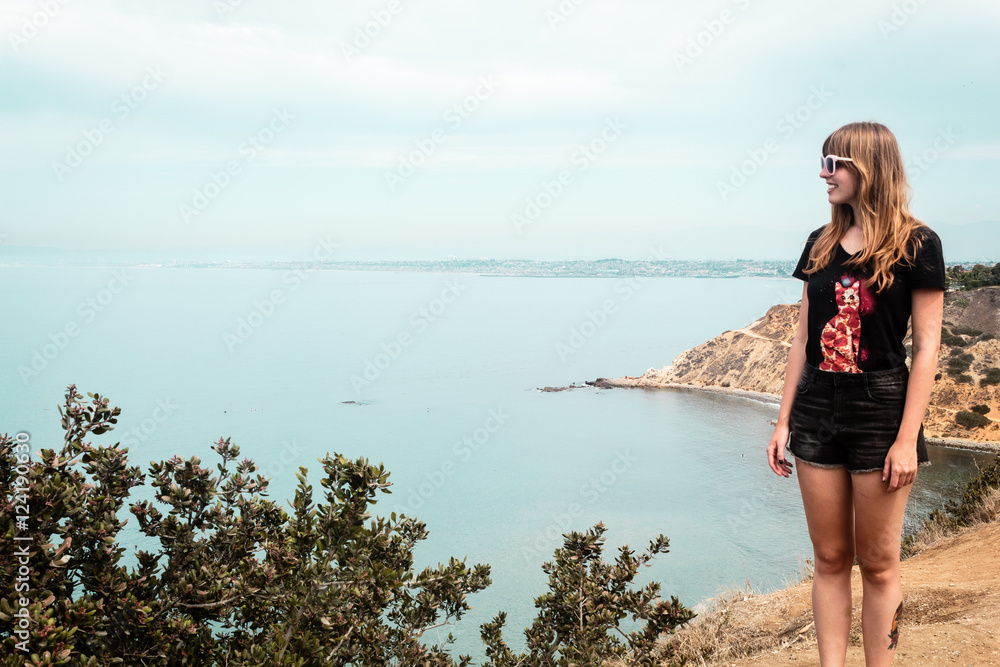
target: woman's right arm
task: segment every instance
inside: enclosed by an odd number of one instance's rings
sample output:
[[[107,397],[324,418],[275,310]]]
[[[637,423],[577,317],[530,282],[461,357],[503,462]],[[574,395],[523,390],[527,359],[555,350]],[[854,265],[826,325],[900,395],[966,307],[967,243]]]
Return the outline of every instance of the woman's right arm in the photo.
[[[790,415],[798,384],[803,372],[806,358],[806,344],[808,336],[808,304],[807,283],[803,282],[803,288],[798,325],[792,341],[787,363],[781,404],[775,430],[768,446],[768,461],[771,468],[778,475],[788,477],[791,471],[791,465],[785,460],[784,451],[788,439]]]

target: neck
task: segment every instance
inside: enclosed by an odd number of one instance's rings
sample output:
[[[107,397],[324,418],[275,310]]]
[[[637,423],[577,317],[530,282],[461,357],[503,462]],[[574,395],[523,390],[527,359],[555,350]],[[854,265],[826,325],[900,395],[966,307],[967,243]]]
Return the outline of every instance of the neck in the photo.
[[[852,226],[860,226],[860,215],[857,203],[852,203],[850,204],[853,213],[852,218]]]

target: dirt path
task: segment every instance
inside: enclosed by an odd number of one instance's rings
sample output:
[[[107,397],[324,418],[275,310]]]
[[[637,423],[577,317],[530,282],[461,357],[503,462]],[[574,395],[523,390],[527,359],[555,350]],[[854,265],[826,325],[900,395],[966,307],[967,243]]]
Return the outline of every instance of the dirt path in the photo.
[[[894,667],[921,667],[933,665],[958,665],[963,666],[1000,665],[1000,524],[988,524],[957,537],[950,538],[902,563],[904,598],[904,613]],[[814,630],[810,628],[787,648],[762,655],[752,660],[729,661],[721,664],[759,667],[790,664],[799,667],[819,667]],[[788,620],[810,612],[811,582],[775,594],[780,596],[780,616],[774,622],[776,628],[787,624]],[[852,581],[855,601],[853,634],[860,635],[861,580],[856,567]],[[847,663],[848,667],[863,667],[865,663],[860,640],[854,639],[849,649]]]
[[[742,329],[732,330],[734,333],[738,333],[782,345],[786,347],[791,347],[791,343],[766,336],[761,335],[751,331],[746,328],[740,328]]]

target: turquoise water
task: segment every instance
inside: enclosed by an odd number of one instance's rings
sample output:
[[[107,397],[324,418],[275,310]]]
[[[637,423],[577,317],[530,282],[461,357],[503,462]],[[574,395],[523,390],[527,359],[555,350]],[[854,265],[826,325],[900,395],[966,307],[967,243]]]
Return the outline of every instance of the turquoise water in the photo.
[[[769,471],[763,455],[778,405],[703,392],[581,389],[550,394],[535,390],[603,377],[637,375],[722,332],[747,325],[776,303],[796,302],[802,290],[797,280],[705,279],[528,278],[362,272],[128,268],[125,273],[96,269],[0,269],[0,302],[9,324],[0,331],[4,379],[2,432],[29,431],[35,448],[55,445],[60,435],[57,409],[67,384],[107,396],[123,410],[118,429],[93,442],[124,442],[136,463],[195,455],[212,462],[211,443],[228,436],[272,478],[272,498],[290,498],[300,464],[318,478],[318,457],[332,451],[385,463],[394,485],[376,512],[404,511],[426,522],[431,535],[417,550],[418,568],[453,556],[492,565],[493,586],[469,599],[474,610],[452,630],[459,650],[481,656],[478,626],[501,610],[508,611],[508,639],[515,647],[534,616],[533,598],[545,591],[546,577],[540,568],[568,530],[584,530],[601,520],[608,526],[608,557],[623,543],[640,549],[661,532],[669,537],[672,547],[641,574],[690,606],[745,580],[765,591],[787,584],[811,553],[795,477],[780,480]],[[909,525],[961,488],[983,455],[931,447],[932,466],[921,470],[911,498]],[[144,543],[131,531],[122,540]]]

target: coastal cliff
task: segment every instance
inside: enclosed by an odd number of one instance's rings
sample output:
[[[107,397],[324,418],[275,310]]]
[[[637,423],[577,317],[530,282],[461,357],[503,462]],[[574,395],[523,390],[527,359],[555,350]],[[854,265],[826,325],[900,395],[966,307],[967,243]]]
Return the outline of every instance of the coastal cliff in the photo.
[[[939,355],[939,369],[924,422],[924,435],[954,446],[974,446],[980,444],[988,448],[1000,448],[1000,385],[981,382],[994,380],[1000,370],[1000,287],[983,287],[976,290],[946,293],[943,320],[942,344]],[[602,387],[667,388],[696,389],[754,395],[779,401],[783,390],[788,354],[799,317],[800,303],[772,305],[763,317],[739,330],[726,331],[712,339],[678,355],[671,364],[660,369],[651,368],[639,377],[601,378],[587,384]],[[982,405],[990,407],[981,426],[967,427],[956,422],[957,413]],[[910,353],[912,330],[908,330],[903,344]]]

